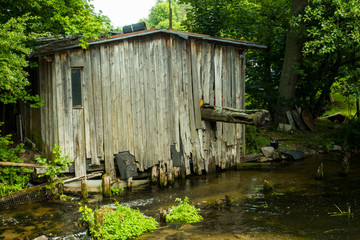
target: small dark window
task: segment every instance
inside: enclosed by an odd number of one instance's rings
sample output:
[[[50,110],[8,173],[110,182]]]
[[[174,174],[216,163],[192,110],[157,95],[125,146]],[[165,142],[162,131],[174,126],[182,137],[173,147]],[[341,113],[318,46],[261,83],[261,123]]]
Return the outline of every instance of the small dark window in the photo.
[[[81,69],[79,68],[73,68],[72,70],[71,68],[71,73],[72,91],[72,99],[73,107],[81,106],[82,105],[82,101],[81,84]]]

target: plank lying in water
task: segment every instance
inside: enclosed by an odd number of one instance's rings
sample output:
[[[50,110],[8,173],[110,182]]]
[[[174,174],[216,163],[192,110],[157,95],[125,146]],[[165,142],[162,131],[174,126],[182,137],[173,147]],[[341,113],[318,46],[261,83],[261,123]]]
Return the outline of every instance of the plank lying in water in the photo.
[[[86,180],[87,187],[87,191],[90,192],[99,192],[99,189],[101,189],[102,181],[101,179],[97,180]],[[64,184],[64,191],[67,192],[80,192],[81,190],[81,181],[75,181],[73,182]],[[150,180],[133,180],[132,183],[132,187],[134,187],[150,183]],[[120,187],[126,188],[127,186],[127,181],[121,180],[120,183]],[[114,185],[117,184],[116,182]]]

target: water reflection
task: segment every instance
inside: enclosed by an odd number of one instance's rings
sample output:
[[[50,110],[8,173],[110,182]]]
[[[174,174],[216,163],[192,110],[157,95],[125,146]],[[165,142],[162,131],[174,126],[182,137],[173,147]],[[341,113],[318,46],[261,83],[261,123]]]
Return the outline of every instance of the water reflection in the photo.
[[[126,191],[123,196],[116,198],[120,203],[139,209],[147,215],[158,218],[158,209],[172,206],[176,198],[189,197],[191,202],[200,207],[204,220],[197,224],[191,225],[181,225],[171,224],[152,233],[144,235],[140,239],[360,239],[359,203],[360,191],[360,164],[353,159],[349,176],[345,178],[339,176],[340,157],[322,155],[293,163],[277,169],[229,171],[211,175],[194,177],[178,181],[172,186],[168,188],[160,188],[150,185]],[[55,202],[35,203],[0,210],[0,239],[19,239],[27,237],[30,239],[44,234],[53,239],[67,239],[62,237],[74,234],[71,239],[85,239],[84,229],[78,229],[74,225],[78,218],[77,205],[60,204]],[[331,216],[327,213],[337,211],[335,204],[345,211],[349,205],[353,214],[353,218]],[[272,181],[276,187],[274,193],[264,194],[260,191],[263,185],[264,180]],[[225,195],[229,196],[235,200],[230,207],[223,207],[215,206],[215,202],[220,199],[224,199]],[[322,161],[324,165],[325,177],[322,181],[315,180],[314,176],[317,168]],[[108,200],[98,204],[113,205],[112,201]]]

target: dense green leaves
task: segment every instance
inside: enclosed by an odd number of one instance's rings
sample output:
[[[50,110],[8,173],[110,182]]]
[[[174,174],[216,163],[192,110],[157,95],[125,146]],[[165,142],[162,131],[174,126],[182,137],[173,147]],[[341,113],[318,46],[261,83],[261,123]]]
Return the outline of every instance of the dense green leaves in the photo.
[[[158,224],[153,218],[144,216],[139,210],[134,210],[129,207],[123,206],[116,202],[115,201],[116,211],[107,206],[101,208],[94,211],[86,206],[81,206],[78,211],[81,212],[82,216],[81,220],[85,221],[88,224],[91,235],[96,239],[101,239],[108,240],[117,239],[122,240],[133,238],[138,236],[146,232],[157,230]]]
[[[198,222],[203,219],[201,215],[197,213],[201,210],[190,204],[187,202],[189,201],[188,197],[185,197],[183,201],[179,198],[175,199],[178,203],[178,205],[176,206],[172,206],[170,211],[169,213],[166,217],[166,221],[168,222],[187,223],[194,223]]]
[[[0,197],[3,197],[17,191],[27,187],[28,183],[30,179],[30,171],[22,167],[0,167]],[[12,162],[22,162],[19,155],[25,151],[22,144],[12,147],[13,143],[11,140],[11,135],[1,136],[0,134],[0,157],[1,161]]]
[[[30,84],[28,80],[28,74],[25,69],[30,66],[27,57],[33,50],[36,45],[44,43],[35,41],[37,37],[51,35],[56,38],[70,36],[74,37],[81,36],[81,46],[87,47],[87,40],[99,38],[101,32],[106,32],[110,27],[108,18],[95,12],[93,6],[84,0],[29,0],[25,1],[19,0],[0,0],[0,102],[5,104],[18,102],[16,100],[22,100],[29,103],[32,107],[38,107],[42,105],[38,96],[33,96],[31,92],[27,92],[27,88]]]
[[[38,102],[38,96],[32,97],[25,91],[26,87],[30,84],[27,78],[28,74],[25,69],[29,64],[26,57],[32,50],[25,44],[36,35],[32,36],[26,33],[26,24],[31,18],[27,15],[21,17],[9,19],[6,23],[0,25],[0,102],[6,103],[15,103],[19,99],[26,101],[30,100],[31,101]]]
[[[159,0],[156,4],[150,11],[149,17],[140,21],[146,21],[148,29],[149,28],[169,28],[169,4],[168,0]],[[187,5],[179,4],[176,0],[172,0],[171,4],[172,12],[172,25],[173,29],[178,30],[184,30],[184,27],[181,25],[183,20],[185,19]]]

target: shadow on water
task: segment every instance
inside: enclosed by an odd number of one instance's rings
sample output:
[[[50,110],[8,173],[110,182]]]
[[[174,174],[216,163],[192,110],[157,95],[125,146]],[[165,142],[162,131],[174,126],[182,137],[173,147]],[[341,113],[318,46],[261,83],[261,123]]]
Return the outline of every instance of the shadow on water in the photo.
[[[126,191],[123,196],[116,198],[119,202],[141,210],[144,214],[155,217],[158,221],[158,208],[167,208],[174,204],[174,199],[188,196],[191,202],[201,209],[201,213],[204,218],[200,223],[189,225],[181,225],[171,224],[152,233],[145,234],[141,239],[360,239],[360,212],[358,204],[360,196],[360,164],[354,158],[351,162],[349,176],[345,178],[339,175],[340,163],[340,158],[332,155],[322,155],[309,158],[303,161],[293,162],[284,167],[274,169],[258,170],[227,171],[211,175],[194,177],[178,181],[171,187],[165,189],[151,185]],[[64,239],[58,236],[68,236],[75,233],[83,233],[85,229],[76,228],[74,224],[79,217],[77,205],[61,204],[54,202],[34,203],[0,210],[0,239],[30,239],[42,235],[55,239]],[[263,187],[264,179],[275,183],[275,190],[268,194],[264,194],[259,190]],[[313,178],[320,163],[324,164],[324,179],[320,181]],[[339,212],[338,207],[343,211],[351,210],[352,217],[344,216],[332,216],[328,213]],[[233,199],[231,206],[217,205],[225,195]],[[66,239],[87,239],[79,234]],[[112,205],[112,201],[104,201],[99,205],[106,204]]]

